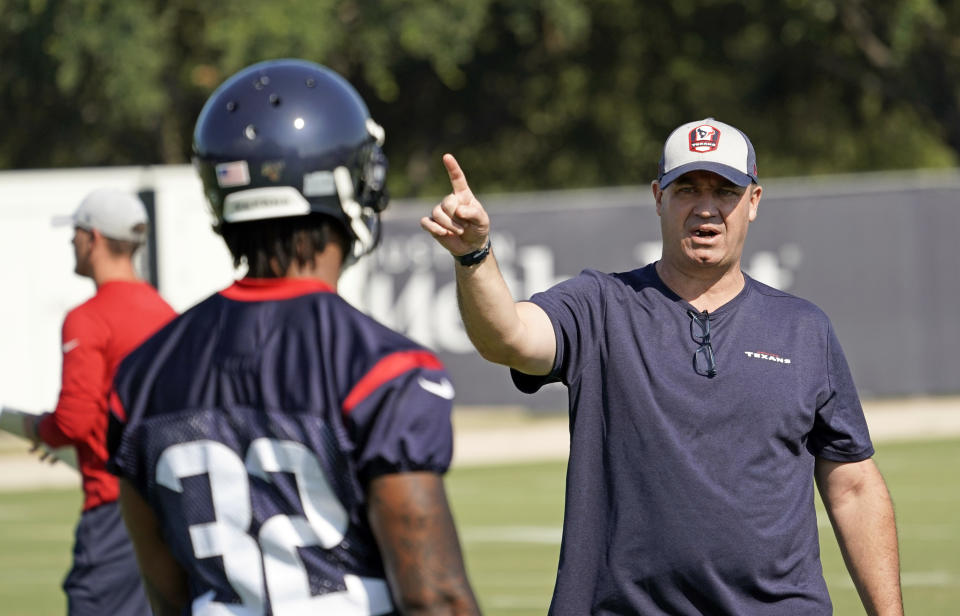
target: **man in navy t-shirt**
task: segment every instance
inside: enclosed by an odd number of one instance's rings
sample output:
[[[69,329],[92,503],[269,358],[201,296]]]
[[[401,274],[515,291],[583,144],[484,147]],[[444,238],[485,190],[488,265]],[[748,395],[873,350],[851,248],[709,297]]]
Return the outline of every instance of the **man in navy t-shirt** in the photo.
[[[891,501],[884,482],[871,457],[874,451],[849,369],[828,317],[813,304],[750,279],[740,269],[743,244],[761,199],[754,149],[745,133],[709,117],[677,128],[667,139],[653,189],[663,242],[662,259],[635,271],[609,274],[589,270],[525,301],[514,302],[491,253],[489,218],[452,155],[443,157],[454,190],[420,224],[454,255],[461,312],[471,340],[486,359],[509,366],[518,389],[532,393],[548,382],[563,382],[569,390],[571,443],[560,564],[550,612],[554,614],[733,615],[832,614],[832,608],[821,569],[813,489],[816,480],[854,582],[869,614],[902,614],[897,539]]]
[[[335,293],[341,268],[375,247],[380,213],[385,207],[383,133],[352,86],[330,69],[298,60],[278,60],[250,66],[233,76],[210,97],[197,122],[194,137],[196,164],[221,235],[247,276],[188,310],[131,354],[118,369],[111,401],[110,469],[120,476],[120,499],[150,600],[156,614],[338,614],[363,616],[406,613],[473,615],[479,611],[466,576],[456,531],[441,482],[452,456],[451,405],[454,392],[445,369],[434,354],[359,312]]]

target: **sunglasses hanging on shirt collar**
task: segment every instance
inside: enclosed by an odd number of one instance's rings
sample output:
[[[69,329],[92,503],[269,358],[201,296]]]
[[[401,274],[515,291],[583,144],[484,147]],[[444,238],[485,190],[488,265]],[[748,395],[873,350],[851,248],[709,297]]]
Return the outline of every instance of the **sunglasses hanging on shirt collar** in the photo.
[[[693,310],[688,310],[688,314],[691,318],[691,335],[693,339],[699,346],[693,357],[693,366],[696,373],[709,378],[717,376],[717,365],[710,338],[710,316],[705,309],[701,314]]]

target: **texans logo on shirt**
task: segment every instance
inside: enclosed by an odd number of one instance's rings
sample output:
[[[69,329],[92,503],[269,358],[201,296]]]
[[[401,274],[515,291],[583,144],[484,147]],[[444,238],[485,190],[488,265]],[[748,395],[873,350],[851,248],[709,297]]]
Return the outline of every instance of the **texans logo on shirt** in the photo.
[[[783,364],[791,364],[792,362],[790,358],[783,357],[777,354],[760,351],[744,351],[745,355],[750,358],[761,359]]]

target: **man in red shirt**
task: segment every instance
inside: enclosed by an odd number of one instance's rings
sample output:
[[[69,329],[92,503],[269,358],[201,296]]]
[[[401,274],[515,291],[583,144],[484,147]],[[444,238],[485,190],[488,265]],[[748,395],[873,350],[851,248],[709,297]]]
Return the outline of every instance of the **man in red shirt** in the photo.
[[[131,258],[146,239],[147,217],[144,206],[134,194],[103,188],[87,195],[70,220],[76,230],[72,241],[76,259],[75,274],[93,279],[97,290],[93,297],[68,313],[62,326],[62,386],[55,411],[40,416],[24,416],[24,435],[38,447],[56,448],[74,446],[84,491],[83,511],[76,530],[73,565],[63,584],[68,600],[68,613],[73,616],[150,614],[136,562],[117,504],[118,480],[106,471],[107,399],[115,371],[121,359],[176,315],[153,287],[138,278]]]

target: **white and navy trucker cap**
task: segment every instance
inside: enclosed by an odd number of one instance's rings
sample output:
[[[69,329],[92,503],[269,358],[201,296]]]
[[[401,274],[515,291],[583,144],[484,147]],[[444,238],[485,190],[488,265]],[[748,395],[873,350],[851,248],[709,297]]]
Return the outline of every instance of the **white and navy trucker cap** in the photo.
[[[87,230],[97,229],[104,236],[113,239],[141,243],[145,240],[148,217],[144,205],[136,195],[126,191],[108,188],[102,188],[89,193],[82,201],[72,216],[54,218],[53,225],[68,225]]]
[[[685,173],[695,170],[704,170],[714,172],[742,187],[757,181],[756,155],[752,144],[747,136],[735,127],[711,118],[687,123],[674,130],[666,140],[659,165],[658,178],[661,190]]]

